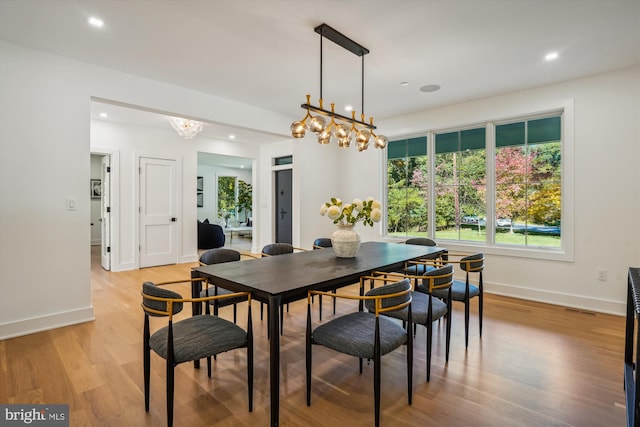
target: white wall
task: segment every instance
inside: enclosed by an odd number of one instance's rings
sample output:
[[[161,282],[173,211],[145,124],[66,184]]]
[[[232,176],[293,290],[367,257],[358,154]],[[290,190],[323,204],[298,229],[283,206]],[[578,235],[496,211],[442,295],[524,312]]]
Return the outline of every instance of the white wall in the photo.
[[[253,128],[274,134],[287,130],[292,119],[273,112],[98,67],[0,40],[0,289],[5,297],[0,299],[0,339],[94,319],[90,283],[90,201],[87,196],[90,168],[90,104],[92,97],[120,102],[165,112]],[[207,146],[216,146],[219,153],[254,158],[247,148],[230,147],[221,143],[197,142],[192,157],[183,155],[183,182],[196,182],[196,151],[208,151]],[[195,254],[196,238],[195,227],[182,227],[181,256],[183,260]],[[123,167],[119,188],[121,200],[130,200],[131,168]],[[124,242],[120,256],[121,264],[134,262],[133,249]],[[196,206],[195,191],[191,194],[184,193],[184,206]],[[134,229],[124,222],[118,230],[121,236],[131,236]],[[185,222],[196,222],[196,210],[181,212]],[[122,165],[131,165],[133,160],[129,156],[119,155]],[[67,210],[67,199],[75,199],[76,210]],[[158,153],[158,149],[150,145],[147,152]]]

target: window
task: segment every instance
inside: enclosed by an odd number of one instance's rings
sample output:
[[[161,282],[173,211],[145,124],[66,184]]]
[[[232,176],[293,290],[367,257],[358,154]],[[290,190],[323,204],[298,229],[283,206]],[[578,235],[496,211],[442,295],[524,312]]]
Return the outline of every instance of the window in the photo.
[[[509,248],[556,249],[562,247],[562,227],[563,169],[562,113],[553,113],[546,116],[494,123],[488,122],[481,126],[431,133],[426,136],[389,142],[387,154],[387,227],[389,236],[408,237],[414,235],[429,235],[438,240],[449,240]]]
[[[438,134],[435,135],[435,238],[440,239],[446,239],[480,241],[485,241],[486,215],[486,132],[485,127]]]
[[[402,236],[426,234],[428,224],[428,170],[426,137],[422,137],[405,140],[389,142],[387,169],[388,180],[387,197],[387,223],[389,235]]]
[[[236,208],[237,176],[218,176],[218,216],[228,221],[231,218],[235,218],[237,213]]]
[[[513,244],[529,246],[561,247],[560,231],[562,213],[561,202],[561,123],[560,116],[497,125],[495,133],[496,148],[495,153],[495,211],[496,215],[495,234],[495,243]]]

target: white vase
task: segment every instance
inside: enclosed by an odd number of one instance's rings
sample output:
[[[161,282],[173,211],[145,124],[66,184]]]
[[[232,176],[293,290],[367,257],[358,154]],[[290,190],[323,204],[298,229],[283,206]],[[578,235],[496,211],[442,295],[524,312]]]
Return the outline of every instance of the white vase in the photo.
[[[356,256],[361,242],[360,237],[354,229],[354,225],[338,225],[338,229],[331,236],[332,247],[337,257],[344,258],[352,258]]]

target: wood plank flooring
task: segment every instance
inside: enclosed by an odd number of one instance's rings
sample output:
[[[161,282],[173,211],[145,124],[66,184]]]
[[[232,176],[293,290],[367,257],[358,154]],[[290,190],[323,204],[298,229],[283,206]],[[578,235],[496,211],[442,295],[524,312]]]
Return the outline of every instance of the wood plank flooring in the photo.
[[[407,405],[405,358],[404,348],[383,357],[382,426],[622,426],[625,422],[623,379],[624,319],[616,316],[580,312],[559,307],[487,294],[485,300],[483,339],[478,338],[477,305],[473,303],[469,347],[465,352],[462,305],[454,305],[451,355],[447,365],[444,359],[444,322],[435,326],[431,382],[426,383],[425,328],[418,327],[414,348],[414,405]],[[166,424],[164,360],[152,354],[151,412],[145,413],[142,371],[142,311],[140,307],[140,288],[142,281],[163,281],[188,277],[191,264],[159,267],[116,273],[101,270],[97,253],[93,255],[92,292],[96,321],[0,341],[0,403],[69,403],[71,426],[160,426]],[[285,315],[281,362],[281,426],[373,426],[373,367],[368,365],[360,376],[357,359],[314,347],[311,407],[306,407],[304,378],[306,301],[293,302]],[[246,353],[240,350],[219,356],[210,380],[204,367],[197,371],[192,364],[179,365],[176,371],[175,426],[269,426],[268,344],[265,321],[259,320],[259,303],[254,302],[255,364],[254,412],[247,412]],[[351,311],[354,305],[340,300],[337,314]],[[245,327],[246,303],[239,308],[239,323]],[[330,303],[325,299],[323,319],[332,318]],[[221,309],[221,316],[231,319],[231,307]],[[314,325],[318,325],[317,302],[314,306]],[[190,294],[185,285],[183,294]]]

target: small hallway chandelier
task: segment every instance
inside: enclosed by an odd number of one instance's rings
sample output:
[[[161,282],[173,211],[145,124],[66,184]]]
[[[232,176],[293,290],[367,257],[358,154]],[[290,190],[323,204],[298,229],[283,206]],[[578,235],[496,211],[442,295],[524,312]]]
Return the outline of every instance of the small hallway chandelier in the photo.
[[[306,95],[306,103],[300,106],[306,110],[306,116],[301,120],[291,124],[291,133],[294,138],[304,138],[308,129],[317,134],[318,144],[328,144],[332,141],[337,141],[339,147],[348,148],[355,139],[356,150],[363,151],[367,149],[371,140],[376,148],[381,149],[386,147],[388,140],[384,135],[378,135],[374,132],[376,127],[373,123],[373,117],[369,117],[369,123],[365,122],[364,105],[364,55],[370,53],[368,49],[355,42],[326,24],[322,24],[313,30],[320,35],[320,95],[318,108],[310,104],[310,95]],[[331,103],[331,111],[324,109],[322,95],[322,70],[323,46],[322,42],[325,37],[347,50],[362,58],[362,74],[361,111],[360,120],[356,120],[356,111],[351,111],[351,118],[335,113],[335,104]],[[319,114],[313,116],[312,111]],[[329,118],[329,123],[323,116]]]
[[[181,136],[187,139],[191,139],[203,130],[203,123],[195,120],[180,118],[171,118],[170,122],[175,131]]]

